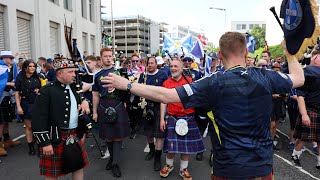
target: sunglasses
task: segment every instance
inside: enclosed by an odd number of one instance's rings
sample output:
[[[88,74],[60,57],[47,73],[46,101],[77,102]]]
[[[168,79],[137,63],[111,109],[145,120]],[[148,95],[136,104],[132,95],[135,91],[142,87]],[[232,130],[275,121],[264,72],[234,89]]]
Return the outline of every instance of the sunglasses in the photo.
[[[30,67],[36,67],[34,66],[27,66]]]
[[[264,67],[264,68],[269,66],[267,65],[260,65],[260,67]]]
[[[132,60],[133,63],[135,63],[139,62],[139,60]]]
[[[193,60],[185,60],[184,58],[183,62],[193,62]]]

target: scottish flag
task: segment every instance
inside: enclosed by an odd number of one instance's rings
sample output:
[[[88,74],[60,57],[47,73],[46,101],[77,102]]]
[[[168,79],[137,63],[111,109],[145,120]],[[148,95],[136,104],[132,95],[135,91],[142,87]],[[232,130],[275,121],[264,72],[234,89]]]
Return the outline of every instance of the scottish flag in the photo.
[[[210,71],[211,66],[212,62],[212,58],[208,56],[206,56],[205,63],[205,76],[209,76],[211,74]]]
[[[184,53],[187,53],[191,51],[193,44],[192,37],[189,33],[188,35],[184,37],[180,40],[181,44],[181,45],[184,49]]]
[[[204,51],[202,43],[199,38],[198,40],[197,38],[197,42],[196,43],[190,52],[190,54],[192,54],[194,56],[198,58],[202,58],[204,55]]]
[[[180,39],[175,39],[170,37],[168,34],[164,33],[163,34],[163,51],[161,52],[165,52],[167,50],[169,53],[170,54],[174,53],[183,54],[181,47],[183,47],[184,53],[187,54],[191,50],[193,45],[192,36],[189,34],[186,36]]]
[[[256,41],[254,37],[248,33],[246,33],[246,39],[248,51],[249,52],[253,54],[254,54],[255,49]]]
[[[166,51],[166,50],[170,53],[171,53],[176,49],[175,45],[175,41],[168,35],[169,34],[163,33],[163,50]]]
[[[2,95],[8,79],[8,67],[1,59],[0,62],[0,99]]]

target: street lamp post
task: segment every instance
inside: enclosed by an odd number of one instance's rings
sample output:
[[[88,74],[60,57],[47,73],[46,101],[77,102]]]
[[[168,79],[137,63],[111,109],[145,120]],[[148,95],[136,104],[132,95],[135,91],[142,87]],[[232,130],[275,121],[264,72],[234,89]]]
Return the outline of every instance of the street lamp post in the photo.
[[[224,25],[226,30],[226,10],[227,9],[223,8],[209,7],[209,9],[215,10],[224,11],[224,17],[225,15],[224,19],[225,20]]]

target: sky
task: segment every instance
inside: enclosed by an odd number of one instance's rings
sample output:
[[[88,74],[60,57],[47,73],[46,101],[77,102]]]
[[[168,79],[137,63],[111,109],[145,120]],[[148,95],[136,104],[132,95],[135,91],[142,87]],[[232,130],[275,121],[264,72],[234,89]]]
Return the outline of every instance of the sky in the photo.
[[[231,21],[261,21],[266,20],[266,16],[272,16],[272,12],[269,12],[269,7],[266,7],[266,0],[191,0],[112,0],[113,8],[113,17],[126,16],[141,15],[147,18],[160,22],[165,22],[171,24],[177,24],[185,26],[197,32],[205,34],[208,38],[209,42],[213,42],[215,46],[218,46],[218,40],[225,30],[230,30],[231,25]],[[107,7],[101,10],[107,14],[103,16],[111,19],[111,0],[101,0],[103,5]],[[225,11],[210,9],[210,7],[227,9]]]

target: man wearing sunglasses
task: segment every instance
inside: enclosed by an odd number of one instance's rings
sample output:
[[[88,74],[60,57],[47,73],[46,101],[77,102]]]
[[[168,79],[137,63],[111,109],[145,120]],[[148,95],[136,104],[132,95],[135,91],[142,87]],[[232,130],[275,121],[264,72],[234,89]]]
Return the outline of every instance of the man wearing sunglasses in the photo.
[[[193,81],[197,80],[201,78],[201,73],[197,70],[193,68],[192,69],[192,65],[194,61],[193,59],[189,57],[185,57],[184,59],[183,57],[184,68],[183,73],[188,76],[192,78]]]
[[[295,128],[294,137],[298,139],[292,154],[292,159],[296,167],[302,168],[300,161],[300,156],[302,153],[302,149],[304,146],[305,142],[317,142],[318,152],[316,168],[320,169],[320,135],[320,49],[319,45],[316,45],[312,53],[311,61],[309,66],[304,69],[305,80],[306,79],[303,87],[297,89],[297,98],[298,106],[300,114],[298,117]]]

